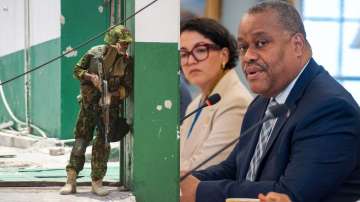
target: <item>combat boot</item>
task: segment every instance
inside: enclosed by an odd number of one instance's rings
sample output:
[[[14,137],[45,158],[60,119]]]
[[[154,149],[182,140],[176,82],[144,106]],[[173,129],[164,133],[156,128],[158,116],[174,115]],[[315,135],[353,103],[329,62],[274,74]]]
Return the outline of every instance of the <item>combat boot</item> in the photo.
[[[92,192],[97,195],[101,196],[105,196],[109,194],[109,191],[105,189],[102,185],[102,179],[96,181],[92,181]]]
[[[65,185],[60,189],[60,194],[65,195],[69,194],[76,193],[76,180],[77,174],[75,170],[71,169],[70,168],[67,172],[67,181]]]

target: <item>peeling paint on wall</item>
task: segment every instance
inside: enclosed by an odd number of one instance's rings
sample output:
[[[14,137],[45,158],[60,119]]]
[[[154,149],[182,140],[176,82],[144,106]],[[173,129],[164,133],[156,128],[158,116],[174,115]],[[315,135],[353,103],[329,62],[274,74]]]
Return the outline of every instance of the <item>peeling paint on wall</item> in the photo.
[[[157,105],[156,108],[159,112],[160,111],[162,110],[162,105]]]
[[[62,14],[60,17],[60,24],[63,25],[65,24],[65,18]]]
[[[180,133],[179,126],[177,126],[176,131],[176,136],[179,141],[180,138]]]
[[[104,6],[99,6],[98,9],[99,13],[103,13],[104,8],[102,7]]]
[[[172,108],[172,104],[171,100],[165,100],[164,103],[165,108],[170,109]]]
[[[157,137],[160,138],[161,136],[162,131],[162,127],[160,127],[158,133],[157,132]]]
[[[77,51],[77,50],[72,51],[70,50],[73,50],[74,49],[70,46],[66,47],[66,48],[62,53],[64,54],[68,52],[69,52],[68,54],[67,54],[64,56],[69,58],[72,57],[76,57],[78,52]],[[70,52],[68,51],[71,51],[72,52]]]

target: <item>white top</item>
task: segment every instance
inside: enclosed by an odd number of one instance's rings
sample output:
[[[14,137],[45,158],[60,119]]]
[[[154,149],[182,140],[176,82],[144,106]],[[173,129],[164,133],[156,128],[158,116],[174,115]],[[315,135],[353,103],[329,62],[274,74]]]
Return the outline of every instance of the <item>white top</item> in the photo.
[[[193,123],[196,116],[195,114],[190,117],[183,122],[180,128],[180,171],[189,171],[197,166],[213,154],[238,137],[239,137],[242,121],[247,108],[251,101],[252,97],[245,87],[241,83],[235,70],[233,69],[225,74],[217,84],[211,94],[220,93],[221,99],[217,104],[203,108],[199,116],[194,125],[190,135],[188,136],[189,131]],[[234,147],[230,147],[198,169],[204,169],[212,165],[218,164],[226,158]],[[189,105],[187,109],[187,114],[198,108],[202,95],[198,95]]]

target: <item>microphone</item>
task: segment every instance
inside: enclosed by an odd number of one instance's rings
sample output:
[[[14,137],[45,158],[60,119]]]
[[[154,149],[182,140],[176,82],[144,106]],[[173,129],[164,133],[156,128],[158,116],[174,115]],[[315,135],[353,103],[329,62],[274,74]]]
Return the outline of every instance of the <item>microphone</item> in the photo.
[[[269,120],[281,117],[285,115],[287,118],[290,114],[290,111],[288,107],[284,104],[277,104],[269,107],[269,113],[266,113],[264,117],[258,122],[256,123],[245,131],[237,138],[232,141],[216,152],[208,158],[192,169],[180,178],[180,182],[184,180],[187,177],[193,172],[215,157],[228,148],[238,141],[240,138],[247,135],[260,125]]]
[[[198,111],[205,107],[210,106],[215,104],[221,100],[221,96],[217,93],[214,94],[208,97],[205,101],[203,105],[202,105],[198,108],[185,116],[180,120],[180,124],[181,123],[186,119]]]

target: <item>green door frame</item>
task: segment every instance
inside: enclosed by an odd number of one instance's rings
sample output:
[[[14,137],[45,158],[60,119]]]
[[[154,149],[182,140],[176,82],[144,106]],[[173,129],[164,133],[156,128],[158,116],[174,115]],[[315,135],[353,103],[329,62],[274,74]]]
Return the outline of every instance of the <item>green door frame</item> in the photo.
[[[130,185],[135,195],[137,202],[143,202],[147,201],[152,202],[175,202],[179,201],[179,140],[178,133],[179,129],[178,125],[179,109],[179,76],[178,43],[137,42],[135,37],[135,42],[130,49],[134,57],[135,66],[134,73],[134,91],[131,101],[133,116],[133,131],[131,144],[133,144],[133,151],[132,155],[127,155],[132,161],[132,179]],[[125,4],[125,16],[129,16],[135,12],[135,1],[122,0]],[[134,18],[125,23],[135,36],[135,24],[138,23]],[[161,0],[156,4],[163,3]]]

